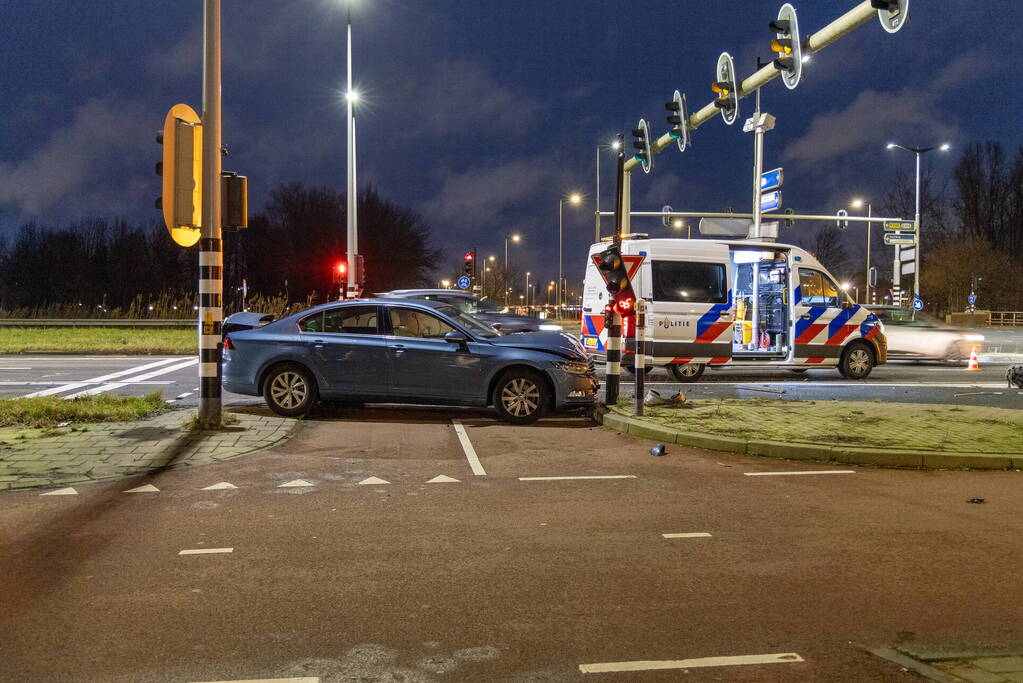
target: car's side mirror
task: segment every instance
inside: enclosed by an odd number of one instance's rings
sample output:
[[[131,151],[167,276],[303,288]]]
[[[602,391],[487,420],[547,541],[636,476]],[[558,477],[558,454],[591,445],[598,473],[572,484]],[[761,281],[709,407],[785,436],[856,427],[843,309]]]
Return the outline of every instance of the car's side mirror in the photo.
[[[458,331],[453,330],[446,333],[443,338],[446,342],[453,343],[459,343],[457,344],[465,343],[467,339],[466,335]]]
[[[491,327],[500,332],[502,327],[502,323],[498,322],[497,322],[489,324]]]

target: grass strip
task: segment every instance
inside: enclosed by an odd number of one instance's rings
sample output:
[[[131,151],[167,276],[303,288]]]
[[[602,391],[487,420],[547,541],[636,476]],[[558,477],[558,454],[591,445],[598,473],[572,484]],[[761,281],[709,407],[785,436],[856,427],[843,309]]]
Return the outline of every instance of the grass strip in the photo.
[[[810,443],[849,447],[988,453],[1023,453],[1023,411],[980,406],[881,402],[823,401],[808,401],[762,398],[747,399],[713,399],[691,400],[681,407],[646,407],[644,417],[636,418],[653,424],[689,432],[786,443]],[[613,412],[633,417],[631,401],[619,402]]]
[[[154,391],[142,397],[118,396],[107,394],[84,396],[69,400],[54,396],[0,399],[0,427],[37,428],[54,428],[65,423],[74,424],[119,421],[131,421],[164,411],[168,407],[160,391]]]
[[[52,353],[125,354],[195,354],[197,347],[197,332],[193,329],[156,329],[80,328],[5,328],[0,329],[0,354]]]

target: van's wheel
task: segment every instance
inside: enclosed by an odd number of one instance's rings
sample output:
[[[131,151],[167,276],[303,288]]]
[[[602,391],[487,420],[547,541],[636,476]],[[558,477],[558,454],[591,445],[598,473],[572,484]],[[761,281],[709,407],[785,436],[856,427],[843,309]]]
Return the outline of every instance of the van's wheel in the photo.
[[[838,365],[838,369],[842,376],[851,379],[865,379],[871,372],[875,364],[875,359],[873,351],[867,344],[860,342],[854,342],[845,349]]]
[[[705,369],[705,365],[700,363],[687,363],[683,364],[671,364],[666,367],[672,376],[679,382],[695,382],[703,373]]]
[[[310,409],[317,399],[317,387],[312,375],[302,366],[292,363],[286,363],[273,368],[265,378],[263,395],[266,403],[271,410],[280,415],[290,417],[302,415]]]
[[[492,399],[496,411],[501,419],[513,424],[528,424],[534,422],[546,413],[553,401],[553,397],[547,383],[539,373],[529,369],[524,368],[508,370],[496,383]]]

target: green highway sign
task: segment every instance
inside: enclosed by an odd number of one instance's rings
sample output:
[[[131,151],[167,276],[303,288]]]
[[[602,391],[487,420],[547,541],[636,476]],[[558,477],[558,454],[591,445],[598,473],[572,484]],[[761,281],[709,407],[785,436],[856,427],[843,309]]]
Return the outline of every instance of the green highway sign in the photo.
[[[915,222],[892,221],[892,222],[884,222],[884,229],[887,231],[915,232]]]

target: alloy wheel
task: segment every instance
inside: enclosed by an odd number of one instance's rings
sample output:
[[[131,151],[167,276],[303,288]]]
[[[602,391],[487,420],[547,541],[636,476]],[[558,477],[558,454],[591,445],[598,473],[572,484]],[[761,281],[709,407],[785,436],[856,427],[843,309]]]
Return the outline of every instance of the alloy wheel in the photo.
[[[501,395],[502,405],[506,412],[515,417],[525,417],[535,412],[540,404],[540,392],[538,387],[530,380],[523,378],[516,378],[507,383],[502,390]]]
[[[871,369],[871,357],[869,352],[861,348],[857,348],[850,352],[848,360],[848,365],[849,369],[854,376],[861,376],[866,374]]]
[[[296,372],[286,371],[278,374],[273,380],[270,393],[274,401],[283,408],[289,409],[297,407],[304,401],[308,393],[308,387],[304,378]]]

